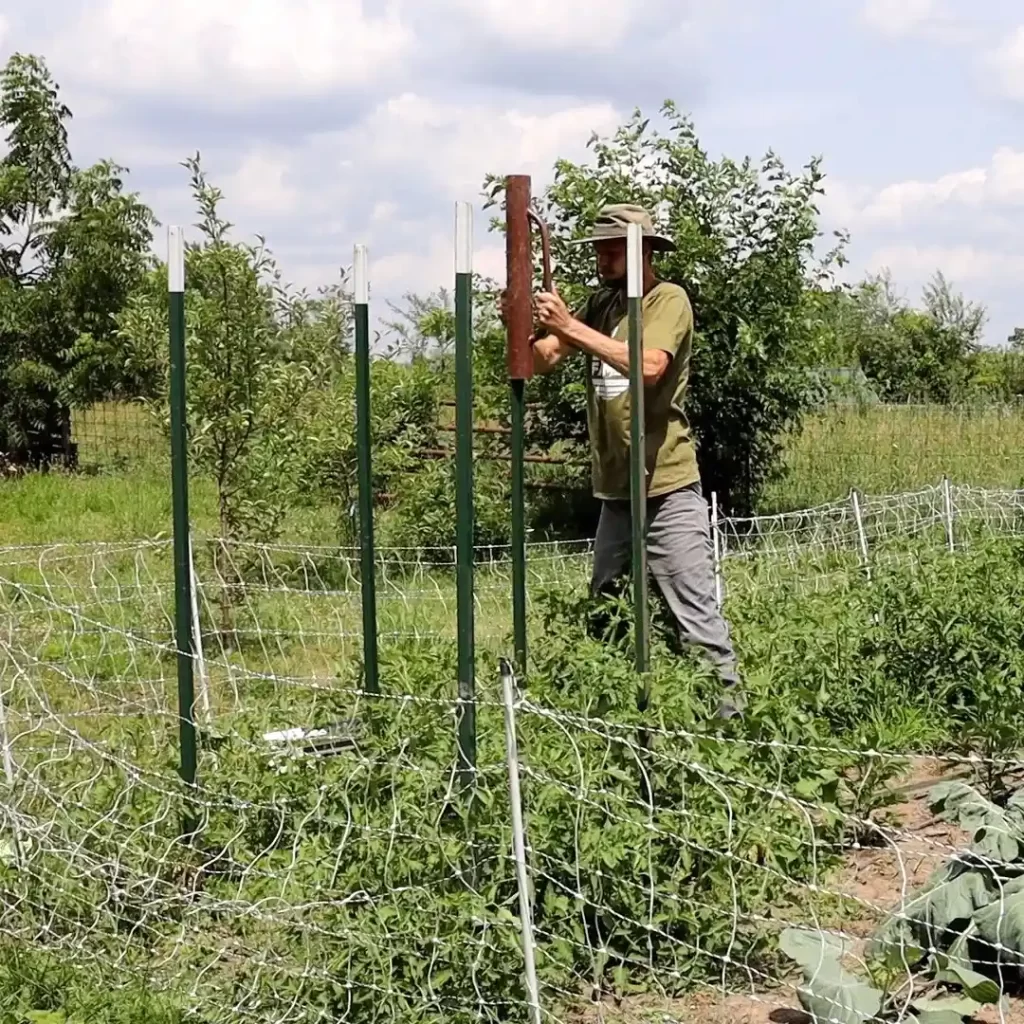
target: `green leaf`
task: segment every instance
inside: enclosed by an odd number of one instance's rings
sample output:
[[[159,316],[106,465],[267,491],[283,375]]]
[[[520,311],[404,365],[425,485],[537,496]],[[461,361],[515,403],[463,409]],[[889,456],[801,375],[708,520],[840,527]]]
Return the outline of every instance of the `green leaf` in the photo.
[[[925,950],[908,941],[895,944],[885,950],[883,961],[886,967],[891,970],[906,969],[914,967],[925,958]]]
[[[1018,968],[1024,965],[1024,879],[1009,883],[990,905],[977,913],[974,920],[978,937],[988,944],[987,959],[994,960],[1001,965],[1012,964]]]
[[[882,993],[848,972],[841,965],[840,958],[846,950],[846,943],[841,939],[824,933],[798,929],[785,929],[780,939],[780,945],[784,952],[800,965],[805,975],[805,984],[797,989],[802,1006],[817,1024],[863,1024],[877,1015],[882,1007]]]
[[[951,962],[945,954],[937,954],[935,958],[937,969],[934,976],[936,981],[961,987],[970,998],[984,1004],[993,1004],[999,1001],[1001,993],[997,983],[972,970]]]
[[[962,782],[943,782],[932,788],[929,799],[932,809],[941,819],[958,823],[973,835],[972,850],[985,858],[1008,863],[1018,858],[1024,837],[1019,827],[1019,814],[1008,816],[1004,810],[985,798],[972,787]]]
[[[895,911],[868,944],[867,954],[870,958],[888,960],[893,948],[908,950],[916,946],[943,949],[952,944],[980,907],[985,906],[993,899],[983,877],[964,862],[952,860],[937,871],[924,890]]]
[[[840,936],[815,930],[798,928],[789,928],[782,932],[780,938],[780,947],[784,953],[792,959],[805,971],[813,971],[825,960],[834,960],[838,962],[839,958],[849,951],[849,945],[845,939]]]
[[[950,996],[931,999],[924,999],[913,1002],[913,1006],[920,1024],[961,1024],[966,1019],[972,1018],[981,1007],[981,1003],[971,999]]]

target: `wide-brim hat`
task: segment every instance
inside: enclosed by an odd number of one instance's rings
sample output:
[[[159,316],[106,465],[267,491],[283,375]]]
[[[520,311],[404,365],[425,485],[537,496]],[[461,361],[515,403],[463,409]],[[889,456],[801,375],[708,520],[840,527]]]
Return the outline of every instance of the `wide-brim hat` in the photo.
[[[643,239],[650,242],[653,249],[657,251],[675,251],[676,245],[671,239],[656,232],[651,215],[641,206],[634,204],[611,204],[603,207],[599,212],[588,235],[580,239],[573,240],[568,244],[577,245],[590,244],[604,240],[626,238],[629,224],[640,224]]]

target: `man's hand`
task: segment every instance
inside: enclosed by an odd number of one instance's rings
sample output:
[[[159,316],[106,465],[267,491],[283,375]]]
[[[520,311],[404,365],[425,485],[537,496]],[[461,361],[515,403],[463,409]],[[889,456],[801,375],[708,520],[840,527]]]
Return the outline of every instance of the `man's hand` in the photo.
[[[538,318],[541,325],[552,333],[560,337],[572,326],[575,321],[567,306],[557,292],[540,292],[535,299]]]

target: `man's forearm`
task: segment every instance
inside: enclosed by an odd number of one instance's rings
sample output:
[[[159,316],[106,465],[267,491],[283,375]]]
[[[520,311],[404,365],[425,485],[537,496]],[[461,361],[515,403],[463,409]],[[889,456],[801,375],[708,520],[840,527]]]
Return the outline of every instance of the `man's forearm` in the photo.
[[[630,359],[629,348],[627,344],[602,334],[578,320],[575,320],[559,333],[560,339],[569,346],[580,349],[608,364],[624,376],[630,377]],[[655,384],[667,368],[671,360],[669,354],[663,350],[653,349],[644,352],[643,367],[644,384],[648,386]]]
[[[629,375],[629,350],[627,344],[604,335],[578,320],[574,320],[558,335],[564,342],[585,352],[605,362],[624,375]]]

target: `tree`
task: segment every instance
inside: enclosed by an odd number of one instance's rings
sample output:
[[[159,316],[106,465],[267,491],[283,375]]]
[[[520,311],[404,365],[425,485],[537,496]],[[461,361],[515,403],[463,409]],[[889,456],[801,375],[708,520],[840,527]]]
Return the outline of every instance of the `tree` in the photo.
[[[73,462],[74,454],[70,439],[70,404],[73,399],[90,400],[114,388],[117,369],[108,358],[101,372],[92,354],[108,344],[114,333],[114,317],[147,270],[154,217],[135,194],[124,191],[123,168],[107,160],[83,170],[73,166],[65,126],[71,115],[43,62],[37,57],[14,54],[0,74],[0,123],[6,131],[7,153],[0,162],[0,449],[14,463],[45,467],[55,461]],[[93,372],[84,369],[92,358]]]
[[[315,445],[306,427],[323,414],[329,386],[347,352],[349,305],[342,285],[323,290],[316,298],[287,287],[262,239],[251,245],[231,240],[232,224],[221,215],[222,192],[209,183],[198,154],[183,163],[191,175],[191,189],[199,214],[200,241],[186,246],[186,412],[190,468],[212,479],[216,488],[219,531],[214,548],[215,569],[224,585],[220,599],[224,632],[232,632],[233,592],[252,552],[250,545],[268,543],[278,536],[287,512],[308,498],[309,449]],[[169,421],[167,359],[168,342],[167,267],[143,281],[115,321],[119,345],[143,364],[159,359],[159,402],[166,428]]]
[[[923,291],[921,309],[914,309],[896,291],[888,271],[869,277],[842,295],[831,312],[831,327],[836,337],[835,350],[860,367],[883,400],[895,402],[920,401],[946,403],[966,397],[977,382],[982,333],[988,315],[984,307],[966,300],[962,294],[955,291],[945,277],[938,271]]]
[[[923,290],[924,311],[928,313],[936,324],[956,340],[956,350],[962,360],[979,350],[988,316],[987,310],[983,305],[968,301],[961,292],[956,291],[941,271],[937,271]]]
[[[389,358],[407,358],[414,361],[435,360],[442,370],[449,366],[454,351],[455,321],[453,298],[448,289],[442,288],[425,296],[409,292],[403,296],[401,305],[389,301],[389,307],[396,318],[383,323],[389,342],[387,352]]]
[[[787,432],[796,430],[816,395],[816,338],[807,299],[809,285],[822,283],[843,260],[844,237],[820,259],[814,254],[818,236],[816,198],[823,190],[820,162],[814,158],[797,174],[790,173],[771,151],[760,162],[711,159],[701,147],[692,121],[667,102],[662,109],[668,132],[655,131],[639,111],[610,138],[591,138],[592,163],[579,165],[562,159],[556,164],[554,180],[541,199],[550,220],[559,281],[567,299],[575,303],[595,281],[592,258],[586,250],[566,246],[567,240],[582,233],[605,202],[637,201],[652,211],[679,249],[660,258],[659,274],[686,287],[694,307],[696,328],[689,401],[704,485],[717,491],[723,508],[732,514],[750,512],[762,487],[781,469],[782,442]],[[567,373],[533,388],[551,411],[549,422],[557,434],[583,440],[584,371],[578,360]],[[492,176],[484,183],[488,202],[498,202],[504,181]]]

